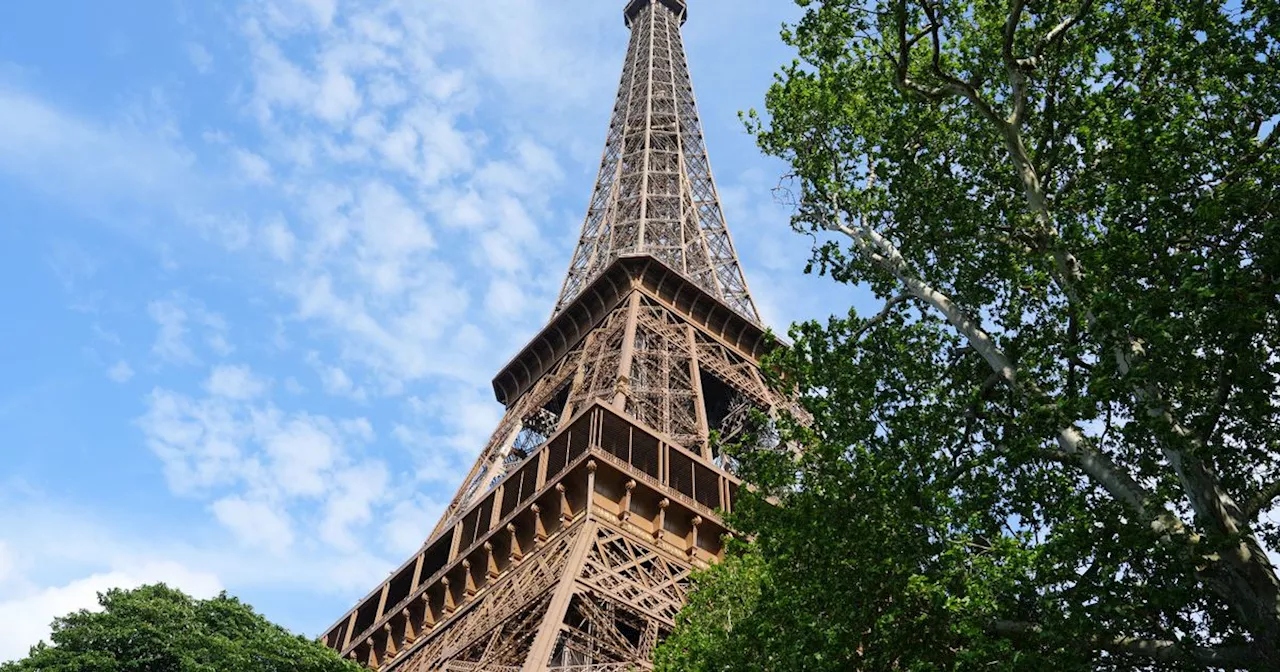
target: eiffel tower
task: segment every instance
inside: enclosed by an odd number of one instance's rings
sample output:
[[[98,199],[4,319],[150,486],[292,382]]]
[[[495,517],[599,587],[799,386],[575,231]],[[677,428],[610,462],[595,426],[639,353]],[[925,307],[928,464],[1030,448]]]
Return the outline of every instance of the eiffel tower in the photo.
[[[740,485],[732,464],[708,439],[712,431],[731,440],[753,408],[770,412],[781,403],[758,373],[759,358],[770,348],[726,227],[708,161],[680,32],[688,11],[684,0],[631,0],[623,12],[631,37],[601,166],[578,244],[550,322],[494,379],[493,388],[507,412],[424,547],[323,635],[324,644],[373,669],[401,672],[616,672],[649,669],[652,649],[669,633],[686,596],[689,574],[722,558],[723,512],[732,511]]]

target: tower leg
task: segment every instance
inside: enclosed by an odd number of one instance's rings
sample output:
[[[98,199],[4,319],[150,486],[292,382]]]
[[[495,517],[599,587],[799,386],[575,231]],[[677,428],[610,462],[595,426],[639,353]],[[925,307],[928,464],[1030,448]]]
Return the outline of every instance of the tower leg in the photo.
[[[580,575],[587,555],[597,538],[597,524],[589,520],[580,533],[564,570],[563,579],[556,589],[543,621],[535,638],[521,672],[544,672],[553,653],[573,595],[577,587],[576,577]]]

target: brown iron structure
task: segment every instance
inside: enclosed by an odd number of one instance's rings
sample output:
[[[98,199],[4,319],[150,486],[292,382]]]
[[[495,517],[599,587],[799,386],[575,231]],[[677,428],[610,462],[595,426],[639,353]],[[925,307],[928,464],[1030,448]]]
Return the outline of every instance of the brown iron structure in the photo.
[[[705,149],[680,33],[687,11],[684,0],[631,0],[624,11],[631,38],[599,177],[559,301],[549,323],[498,375],[492,384],[507,412],[426,545],[323,635],[323,643],[373,669],[401,672],[607,672],[649,669],[652,649],[671,629],[686,595],[689,573],[722,557],[723,512],[732,511],[741,482],[708,438],[713,431],[731,439],[753,408],[771,412],[781,402],[761,378],[757,362],[773,342],[762,329],[723,218]]]

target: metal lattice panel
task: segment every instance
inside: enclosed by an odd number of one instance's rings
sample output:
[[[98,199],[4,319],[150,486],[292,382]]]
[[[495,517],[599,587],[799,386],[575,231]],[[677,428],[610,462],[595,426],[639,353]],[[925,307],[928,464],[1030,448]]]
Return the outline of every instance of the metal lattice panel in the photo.
[[[618,373],[624,341],[626,337],[627,315],[625,308],[614,311],[599,329],[588,337],[589,342],[584,356],[581,361],[579,375],[568,402],[575,407],[580,407],[593,399],[610,399],[614,394],[618,384]]]
[[[525,565],[487,595],[483,601],[396,667],[397,672],[433,672],[447,663],[478,666],[491,665],[520,665],[527,654],[529,642],[544,619],[550,600],[549,590],[561,580],[569,562],[571,551],[583,531],[581,527],[560,537],[547,551],[527,560]]]
[[[579,241],[556,308],[557,314],[582,292],[583,288],[619,255],[648,253],[681,273],[755,323],[760,317],[751,297],[726,226],[711,171],[680,33],[679,3],[650,2],[630,19],[632,34],[599,174]]]
[[[721,378],[724,382],[732,384],[737,390],[746,395],[762,408],[768,407],[778,401],[769,390],[760,373],[757,364],[733,352],[726,346],[695,330],[694,338],[698,354],[699,366]]]
[[[597,533],[597,538],[583,570],[583,581],[594,588],[602,595],[629,606],[669,627],[673,626],[677,615],[687,596],[691,566],[671,561],[652,547],[638,543],[624,534],[609,527],[601,526]]]
[[[609,666],[628,664],[635,669],[646,669],[653,650],[674,625],[675,616],[686,598],[691,566],[669,559],[650,545],[639,543],[613,527],[598,525],[594,541],[583,563],[578,580],[582,588],[574,593],[564,616],[564,621],[548,664],[548,670],[582,670],[615,669]]]
[[[635,336],[635,351],[630,376],[630,393],[627,408],[629,413],[648,425],[665,433],[687,448],[700,444],[703,433],[700,429],[697,395],[693,381],[696,371],[687,324],[652,300],[646,300],[641,304]]]

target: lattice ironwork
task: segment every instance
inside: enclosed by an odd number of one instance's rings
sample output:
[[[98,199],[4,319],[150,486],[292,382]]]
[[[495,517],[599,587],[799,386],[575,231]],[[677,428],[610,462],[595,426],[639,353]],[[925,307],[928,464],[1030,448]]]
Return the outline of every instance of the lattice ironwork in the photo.
[[[545,618],[551,597],[550,590],[562,580],[575,544],[583,532],[582,526],[561,536],[546,551],[526,560],[520,569],[494,587],[482,600],[423,646],[393,668],[399,672],[432,672],[447,664],[492,665],[521,665],[526,657],[532,638]]]
[[[571,597],[547,669],[599,669],[603,666],[631,665],[633,669],[646,669],[653,650],[674,625],[674,619],[686,597],[691,566],[669,558],[649,544],[639,542],[617,529],[600,524],[595,531],[595,538],[578,577],[579,588]]]
[[[568,402],[575,407],[580,407],[594,399],[612,399],[619,384],[619,370],[624,342],[627,336],[628,313],[624,306],[616,310],[589,336],[585,354],[581,361],[579,372]]]
[[[646,543],[642,543],[618,530],[601,525],[583,570],[582,581],[603,595],[619,603],[628,605],[667,627],[673,626],[677,615],[687,596],[691,567],[685,563],[675,562]]]
[[[629,17],[632,35],[606,142],[606,148],[577,249],[571,261],[556,312],[566,307],[613,260],[624,254],[650,254],[681,273],[749,319],[759,323],[759,315],[751,297],[725,223],[708,158],[680,32],[684,0],[649,2]]]
[[[697,375],[689,325],[652,299],[644,298],[640,307],[634,342],[634,354],[630,374],[627,410],[630,414],[688,447],[696,446],[705,434],[701,427],[696,388],[693,379]]]

